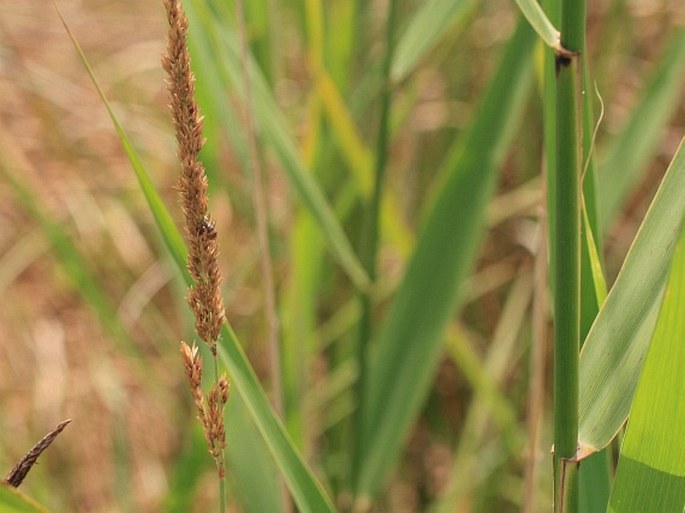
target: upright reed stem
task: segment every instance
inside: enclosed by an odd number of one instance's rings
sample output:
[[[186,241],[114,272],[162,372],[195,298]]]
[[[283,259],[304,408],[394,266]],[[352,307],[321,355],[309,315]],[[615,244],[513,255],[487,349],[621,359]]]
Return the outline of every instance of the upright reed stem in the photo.
[[[573,55],[556,55],[557,94],[556,99],[556,215],[555,286],[554,415],[554,428],[555,512],[577,513],[578,483],[574,459],[577,449],[578,427],[578,373],[580,318],[580,176],[582,148],[582,123],[580,95],[582,84],[581,54],[584,49],[585,27],[585,0],[561,0],[561,45]]]

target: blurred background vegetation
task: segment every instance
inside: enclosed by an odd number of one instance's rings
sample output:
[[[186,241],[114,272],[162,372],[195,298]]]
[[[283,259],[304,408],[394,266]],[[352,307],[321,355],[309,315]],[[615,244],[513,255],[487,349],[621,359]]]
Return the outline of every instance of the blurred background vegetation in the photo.
[[[92,512],[135,511],[209,511],[216,503],[216,484],[185,385],[178,350],[179,340],[193,338],[183,285],[166,252],[115,131],[52,7],[46,2],[0,1],[0,40],[0,364],[0,472],[6,472],[40,437],[64,417],[74,419],[21,488],[54,511]],[[530,361],[532,273],[542,195],[542,132],[538,81],[526,97],[523,117],[500,174],[497,195],[488,212],[488,227],[470,278],[463,286],[463,307],[455,319],[449,344],[397,470],[387,486],[378,511],[420,512],[445,489],[453,464],[465,469],[460,511],[520,511],[522,506],[526,413]],[[344,180],[375,145],[380,105],[376,95],[383,52],[386,1],[325,0],[322,47],[313,44],[303,0],[262,1],[246,3],[251,49],[283,114],[303,161],[311,167],[334,205],[344,204]],[[379,262],[380,287],[392,292],[410,255],[425,206],[451,144],[471,122],[474,107],[516,23],[516,6],[509,0],[470,1],[445,21],[413,67],[396,71],[386,197],[393,197],[392,219],[383,221]],[[340,426],[351,413],[348,390],[354,377],[344,365],[355,336],[354,287],[325,252],[312,253],[310,262],[294,255],[318,235],[306,222],[277,160],[267,156],[269,219],[279,308],[286,344],[313,344],[315,356],[306,362],[309,388],[300,399],[307,432],[294,434],[307,459],[330,487],[342,494],[347,454]],[[167,32],[161,1],[64,0],[59,5],[172,214],[181,220],[175,189],[178,167],[160,60]],[[590,69],[606,108],[594,152],[599,162],[611,155],[609,142],[636,118],[636,106],[648,96],[671,47],[683,48],[685,8],[680,0],[604,0],[590,3],[588,24]],[[249,179],[223,127],[222,111],[211,99],[213,75],[204,67],[197,81],[209,140],[204,152],[220,241],[228,318],[268,391],[267,336]],[[685,131],[682,58],[666,68],[675,75],[656,140],[607,221],[603,247],[608,277],[613,280],[655,188]],[[359,139],[346,140],[316,95],[312,70],[317,59],[324,61],[348,109]],[[245,494],[235,482],[234,511],[270,511],[249,501],[261,487],[259,464],[254,468],[229,466],[229,475],[254,475]],[[535,494],[540,505],[550,503],[548,419],[545,415],[538,453],[541,468]],[[401,41],[425,2],[398,2],[396,38]],[[247,453],[233,456],[233,462],[250,460],[250,440],[234,440],[230,426],[244,418],[229,404],[228,443]],[[491,364],[493,340],[515,337],[504,362]],[[354,207],[343,221],[351,240],[357,244],[362,223]],[[504,418],[490,407],[493,384],[504,401]],[[294,322],[308,323],[307,340],[294,341]],[[502,453],[499,439],[510,436],[521,453]],[[387,291],[378,302],[377,319],[383,318]],[[235,12],[218,0],[212,13]],[[502,421],[511,411],[515,426]],[[230,98],[240,112],[239,98]]]

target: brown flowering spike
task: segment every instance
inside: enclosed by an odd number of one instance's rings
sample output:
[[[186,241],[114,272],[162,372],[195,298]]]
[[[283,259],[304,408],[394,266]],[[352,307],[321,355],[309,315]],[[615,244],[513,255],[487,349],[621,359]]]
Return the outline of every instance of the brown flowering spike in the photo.
[[[178,0],[165,0],[169,30],[166,55],[162,56],[162,64],[168,75],[167,83],[170,96],[170,103],[178,146],[178,156],[183,166],[179,186],[185,220],[185,230],[189,249],[188,268],[195,284],[189,291],[188,301],[195,316],[197,333],[210,347],[214,355],[221,327],[224,321],[224,304],[220,294],[221,278],[218,266],[218,245],[215,224],[208,212],[207,180],[205,170],[198,157],[199,152],[203,145],[202,120],[195,97],[195,79],[190,66],[190,57],[187,48],[188,21]]]
[[[216,226],[208,211],[207,176],[198,155],[203,145],[202,130],[202,119],[195,98],[195,78],[191,70],[187,42],[188,21],[178,0],[164,0],[169,26],[167,50],[162,59],[162,64],[168,75],[167,83],[170,96],[170,104],[178,146],[178,155],[182,165],[179,188],[185,221],[185,230],[189,251],[187,266],[194,283],[189,289],[187,299],[195,318],[195,328],[200,338],[208,344],[212,353],[215,372],[215,381],[207,397],[203,394],[201,386],[203,364],[196,345],[190,347],[182,341],[181,351],[185,372],[210,453],[215,460],[222,488],[225,473],[224,454],[226,438],[223,416],[228,396],[228,381],[225,376],[218,377],[217,344],[224,319],[224,305],[220,294],[221,280],[218,264],[218,248]]]

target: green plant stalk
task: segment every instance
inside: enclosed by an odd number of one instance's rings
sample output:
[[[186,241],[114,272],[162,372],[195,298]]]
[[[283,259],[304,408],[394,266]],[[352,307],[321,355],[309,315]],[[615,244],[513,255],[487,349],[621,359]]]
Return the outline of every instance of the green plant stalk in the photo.
[[[578,396],[577,390],[578,376],[578,349],[580,330],[580,226],[578,127],[576,120],[576,63],[571,61],[558,75],[557,107],[557,163],[556,228],[555,279],[556,291],[554,300],[555,334],[555,452],[560,458],[575,456],[578,418],[577,410]]]
[[[373,192],[368,206],[362,235],[361,260],[372,285],[376,278],[376,263],[379,244],[379,231],[381,204],[384,180],[386,172],[389,149],[390,130],[391,90],[392,86],[390,75],[392,69],[396,4],[395,0],[389,0],[385,39],[385,54],[382,66],[382,78],[381,105],[376,154]],[[372,291],[368,288],[360,293],[362,313],[360,322],[357,352],[358,374],[356,385],[357,404],[361,405],[364,400],[364,393],[366,382],[368,343],[372,336],[372,320],[373,302]],[[355,439],[359,440],[364,430],[363,408],[358,407],[355,422]],[[356,475],[365,449],[361,444],[355,443],[352,467]]]
[[[575,463],[566,463],[575,457],[577,451],[579,378],[578,373],[580,321],[580,178],[582,134],[579,97],[582,80],[580,57],[584,46],[586,6],[584,0],[577,1],[561,0],[561,46],[570,53],[565,55],[557,54],[556,61],[557,96],[556,101],[556,212],[555,293],[554,406],[554,451],[555,513],[577,513],[578,483]]]
[[[580,228],[579,205],[579,140],[578,136],[576,80],[577,72],[577,59],[573,58],[559,68],[557,76],[557,108],[556,215],[555,290],[554,309],[555,313],[554,380],[554,460],[556,497],[560,499],[562,490],[558,487],[561,476],[560,460],[574,457],[576,452],[578,425],[578,375],[580,312]],[[559,501],[555,499],[555,512],[565,511]]]

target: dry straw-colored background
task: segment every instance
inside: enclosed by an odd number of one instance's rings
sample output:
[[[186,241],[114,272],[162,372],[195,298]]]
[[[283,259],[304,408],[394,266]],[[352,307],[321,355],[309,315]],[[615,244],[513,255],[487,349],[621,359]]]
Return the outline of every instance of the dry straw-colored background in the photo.
[[[177,351],[181,330],[182,303],[171,297],[185,293],[168,285],[175,269],[159,259],[160,244],[136,181],[111,124],[50,2],[7,2],[0,4],[0,134],[4,173],[18,174],[43,212],[69,230],[105,291],[109,303],[127,328],[140,356],[135,363],[103,328],[51,253],[50,242],[5,179],[0,180],[0,284],[4,304],[0,310],[0,472],[4,472],[56,422],[70,416],[72,424],[27,479],[26,488],[56,511],[113,512],[130,503],[134,511],[156,511],[168,490],[168,469],[182,446],[180,435],[192,417],[188,409]],[[166,31],[162,2],[60,2],[65,15],[128,131],[140,148],[160,190],[178,215],[174,186],[177,169],[160,59]]]

